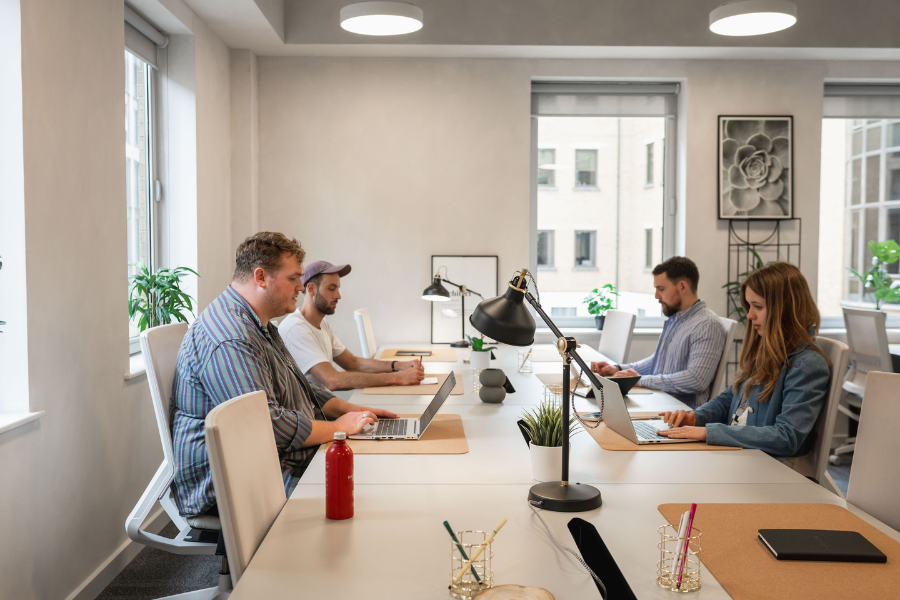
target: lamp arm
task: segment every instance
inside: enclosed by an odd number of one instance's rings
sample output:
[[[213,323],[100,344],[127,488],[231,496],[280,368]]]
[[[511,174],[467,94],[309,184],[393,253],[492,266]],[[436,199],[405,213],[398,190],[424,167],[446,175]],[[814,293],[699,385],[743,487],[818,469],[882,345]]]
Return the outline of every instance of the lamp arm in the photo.
[[[445,278],[440,278],[444,282],[450,284],[461,290],[464,286],[467,291],[473,294],[477,295],[483,299],[484,299],[483,295],[463,285],[457,284]]]

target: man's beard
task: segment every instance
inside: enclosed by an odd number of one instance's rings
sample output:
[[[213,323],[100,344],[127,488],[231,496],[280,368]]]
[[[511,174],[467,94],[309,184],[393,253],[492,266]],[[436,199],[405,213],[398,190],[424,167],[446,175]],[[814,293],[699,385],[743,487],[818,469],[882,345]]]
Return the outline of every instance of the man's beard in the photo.
[[[664,303],[660,301],[660,302],[664,316],[670,317],[680,311],[682,302],[680,296],[673,305],[669,305]]]
[[[331,307],[329,302],[322,296],[317,292],[315,298],[315,306],[317,310],[321,313],[325,315],[333,315],[335,311],[335,308]]]

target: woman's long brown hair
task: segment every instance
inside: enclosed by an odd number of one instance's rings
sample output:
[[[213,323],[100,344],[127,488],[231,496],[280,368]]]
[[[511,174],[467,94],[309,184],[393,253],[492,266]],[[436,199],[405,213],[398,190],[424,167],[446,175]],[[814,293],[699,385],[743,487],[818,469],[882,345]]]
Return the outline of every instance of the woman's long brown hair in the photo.
[[[830,368],[831,362],[813,342],[812,338],[818,334],[820,323],[820,315],[805,278],[797,267],[787,262],[776,262],[767,265],[752,273],[742,284],[740,292],[741,302],[745,310],[749,312],[750,307],[746,297],[747,287],[765,300],[766,319],[762,336],[751,327],[746,332],[739,364],[740,369],[733,387],[735,396],[745,381],[750,381],[745,394],[752,385],[764,385],[763,389],[758,398],[758,402],[768,401],[774,389],[783,366],[789,366],[788,355],[804,344],[815,350],[825,358]],[[811,328],[815,329],[812,337],[807,330]]]

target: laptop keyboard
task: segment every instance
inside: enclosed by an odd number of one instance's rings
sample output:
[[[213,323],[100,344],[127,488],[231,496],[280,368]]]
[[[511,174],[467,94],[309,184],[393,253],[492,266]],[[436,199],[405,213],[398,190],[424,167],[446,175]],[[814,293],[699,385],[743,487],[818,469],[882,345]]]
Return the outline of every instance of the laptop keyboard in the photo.
[[[646,422],[638,420],[631,423],[638,438],[644,440],[669,439],[659,434],[657,429]]]
[[[379,419],[377,427],[375,431],[375,435],[405,435],[407,428],[407,419]]]

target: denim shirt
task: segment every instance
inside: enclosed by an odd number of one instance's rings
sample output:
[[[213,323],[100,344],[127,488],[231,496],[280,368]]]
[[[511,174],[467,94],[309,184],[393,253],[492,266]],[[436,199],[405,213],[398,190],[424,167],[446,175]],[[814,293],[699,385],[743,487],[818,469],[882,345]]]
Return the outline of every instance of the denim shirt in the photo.
[[[737,409],[748,381],[743,383],[739,394],[735,395],[731,386],[695,411],[696,426],[706,426],[708,444],[759,449],[773,456],[791,457],[806,454],[811,448],[813,440],[810,434],[825,403],[829,389],[831,371],[825,358],[809,346],[803,346],[788,355],[788,366],[782,367],[775,387],[768,401],[758,404],[757,399],[764,386],[755,384],[750,388],[749,405],[753,410],[748,416],[746,426],[733,426],[728,424]]]

